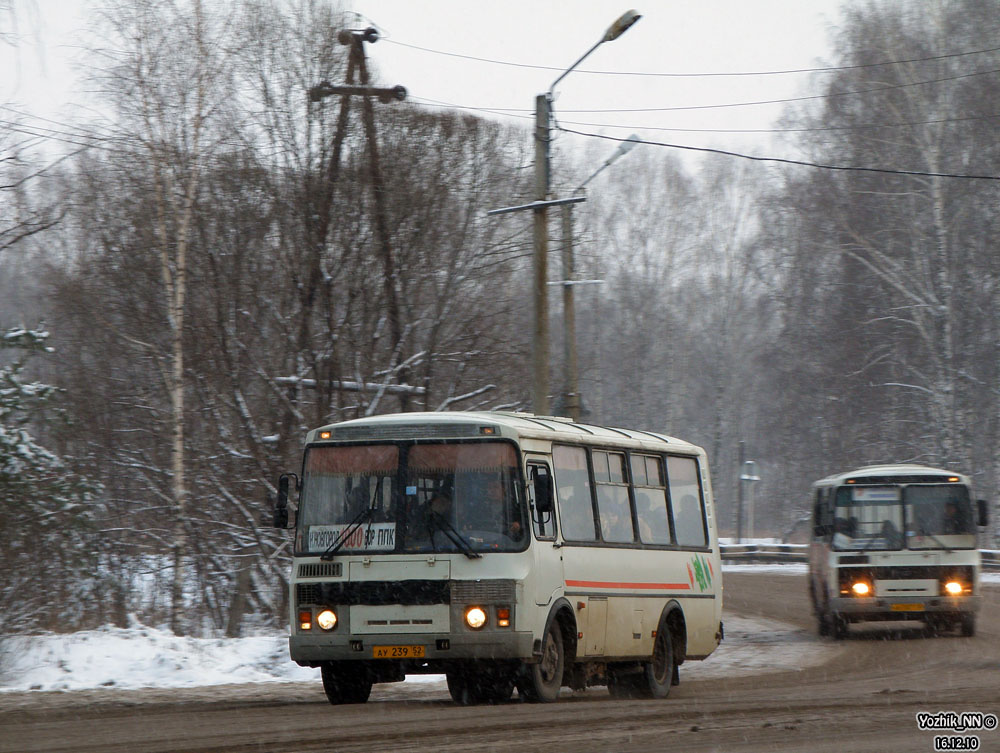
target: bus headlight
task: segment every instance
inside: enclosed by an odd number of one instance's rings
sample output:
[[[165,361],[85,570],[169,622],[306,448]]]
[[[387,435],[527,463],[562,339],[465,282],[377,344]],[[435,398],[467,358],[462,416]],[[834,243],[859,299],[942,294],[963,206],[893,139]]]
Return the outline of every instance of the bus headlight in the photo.
[[[857,596],[867,596],[871,594],[871,589],[868,583],[863,581],[857,581],[852,586],[852,592]]]
[[[949,581],[944,584],[944,591],[951,596],[958,596],[962,594],[964,590],[963,584],[957,581]]]
[[[465,610],[465,621],[468,626],[476,631],[480,629],[487,623],[487,615],[484,609],[478,606],[472,606]]]
[[[335,613],[332,609],[327,608],[319,612],[316,616],[316,623],[323,631],[329,631],[336,627],[338,619]]]

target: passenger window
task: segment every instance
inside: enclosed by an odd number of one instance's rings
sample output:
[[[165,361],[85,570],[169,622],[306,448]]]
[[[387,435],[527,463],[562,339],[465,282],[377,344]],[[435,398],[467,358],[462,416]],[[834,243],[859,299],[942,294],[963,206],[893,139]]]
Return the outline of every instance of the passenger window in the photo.
[[[602,537],[605,541],[620,543],[635,541],[627,483],[625,476],[625,455],[620,453],[594,452],[595,457],[603,455],[602,464],[607,463],[609,470],[608,481],[597,483],[597,497]]]
[[[666,490],[663,484],[659,458],[654,456],[642,456],[632,455],[633,481],[635,489],[635,500],[640,539],[643,543],[660,544],[670,544],[671,540],[667,508]],[[637,471],[641,471],[641,476]]]
[[[706,546],[707,540],[697,465],[695,458],[667,457],[667,471],[674,530],[677,544],[684,546]]]
[[[558,502],[560,523],[564,539],[576,541],[595,541],[597,537],[593,508],[591,487],[587,464],[586,450],[579,447],[553,446],[553,463]],[[605,470],[608,465],[605,458]]]

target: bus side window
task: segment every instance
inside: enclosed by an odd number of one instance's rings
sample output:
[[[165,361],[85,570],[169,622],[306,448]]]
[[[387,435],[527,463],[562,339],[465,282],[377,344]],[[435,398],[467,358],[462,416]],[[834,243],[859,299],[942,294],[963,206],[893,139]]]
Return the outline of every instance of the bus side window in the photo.
[[[553,462],[559,512],[559,518],[563,539],[577,541],[596,541],[597,537],[590,478],[587,461],[587,454],[585,448],[555,445],[553,449]]]
[[[681,546],[705,546],[707,541],[698,474],[697,464],[694,458],[667,456],[667,476],[676,542]]]

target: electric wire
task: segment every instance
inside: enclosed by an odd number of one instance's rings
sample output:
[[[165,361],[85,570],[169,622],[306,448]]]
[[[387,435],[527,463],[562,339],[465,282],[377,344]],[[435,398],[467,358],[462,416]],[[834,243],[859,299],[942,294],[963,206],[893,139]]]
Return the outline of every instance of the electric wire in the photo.
[[[685,73],[667,72],[612,71],[600,70],[574,69],[575,74],[648,77],[681,78],[765,76],[808,73],[843,71],[895,65],[928,62],[1000,51],[1000,47],[917,58],[894,60],[863,64],[764,71],[706,72]],[[556,66],[548,66],[505,61],[439,50],[397,41],[383,36],[384,41],[399,46],[435,54],[497,65],[530,69],[561,72],[563,68]]]
[[[864,172],[911,176],[1000,181],[1000,176],[972,174],[944,173],[925,171],[826,164],[794,159],[752,155],[716,148],[691,146],[662,142],[644,140],[640,143],[675,149],[715,154],[762,162],[770,162],[839,171]],[[557,129],[565,133],[617,142],[625,142],[630,139],[580,131],[559,126]]]

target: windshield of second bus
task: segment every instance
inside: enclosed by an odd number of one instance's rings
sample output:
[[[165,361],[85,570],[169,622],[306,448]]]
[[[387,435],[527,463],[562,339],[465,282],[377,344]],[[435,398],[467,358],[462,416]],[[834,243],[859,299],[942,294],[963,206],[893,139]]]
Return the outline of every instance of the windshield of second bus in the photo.
[[[903,548],[903,513],[900,487],[894,486],[846,486],[838,488],[835,500],[834,535],[834,548],[841,549],[889,550]]]
[[[869,550],[916,549],[942,549],[971,547],[975,545],[975,526],[968,489],[964,485],[866,486],[846,486],[838,489],[835,502],[834,545],[837,549]]]

